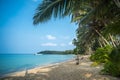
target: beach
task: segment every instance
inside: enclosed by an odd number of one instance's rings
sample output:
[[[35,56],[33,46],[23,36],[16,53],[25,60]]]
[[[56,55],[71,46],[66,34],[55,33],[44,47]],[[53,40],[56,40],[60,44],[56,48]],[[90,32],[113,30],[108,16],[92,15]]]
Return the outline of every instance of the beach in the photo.
[[[89,56],[88,55],[86,56],[81,56],[80,59],[80,64],[78,65],[76,65],[76,63],[75,59],[70,60],[63,62],[49,65],[40,67],[38,67],[31,69],[23,71],[12,73],[8,75],[5,75],[7,76],[0,79],[1,80],[120,80],[120,78],[113,77],[108,75],[103,75],[99,74],[100,70],[104,67],[100,66],[94,67],[91,66],[92,62],[89,60]]]

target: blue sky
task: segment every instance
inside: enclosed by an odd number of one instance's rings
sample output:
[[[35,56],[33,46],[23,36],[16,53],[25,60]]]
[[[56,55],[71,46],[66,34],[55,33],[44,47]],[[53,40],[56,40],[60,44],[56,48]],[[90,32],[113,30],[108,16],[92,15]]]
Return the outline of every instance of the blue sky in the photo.
[[[35,53],[44,50],[66,50],[73,49],[74,47],[71,43],[73,39],[74,37],[75,39],[75,31],[77,27],[75,24],[71,23],[70,24],[70,19],[71,18],[67,17],[63,19],[52,19],[45,23],[40,24],[36,26],[33,25],[33,18],[32,20],[36,8],[41,1],[42,0],[0,0],[0,38],[0,53]]]

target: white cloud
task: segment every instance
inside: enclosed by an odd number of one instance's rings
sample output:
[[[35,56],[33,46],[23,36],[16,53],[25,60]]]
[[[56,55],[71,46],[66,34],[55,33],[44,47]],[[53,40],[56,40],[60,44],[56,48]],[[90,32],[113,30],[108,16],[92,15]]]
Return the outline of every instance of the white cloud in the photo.
[[[73,45],[72,42],[72,41],[67,44],[69,45]]]
[[[45,43],[41,44],[41,46],[57,46],[57,44],[55,43]]]
[[[49,40],[55,40],[56,38],[56,37],[51,35],[47,35],[46,38]]]
[[[60,46],[66,46],[66,44],[62,43],[61,42]]]

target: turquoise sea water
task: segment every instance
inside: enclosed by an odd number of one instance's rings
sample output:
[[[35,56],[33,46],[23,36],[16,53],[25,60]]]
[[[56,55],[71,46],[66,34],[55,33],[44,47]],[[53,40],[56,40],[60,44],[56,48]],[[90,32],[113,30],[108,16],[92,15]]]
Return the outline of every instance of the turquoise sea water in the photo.
[[[60,62],[71,59],[71,57],[72,59],[74,55],[48,55],[50,54],[45,55],[41,55],[27,54],[0,54],[0,76],[2,76],[8,73],[14,72],[16,71],[25,70],[26,68],[28,69],[33,68],[39,66],[41,66],[54,63]]]

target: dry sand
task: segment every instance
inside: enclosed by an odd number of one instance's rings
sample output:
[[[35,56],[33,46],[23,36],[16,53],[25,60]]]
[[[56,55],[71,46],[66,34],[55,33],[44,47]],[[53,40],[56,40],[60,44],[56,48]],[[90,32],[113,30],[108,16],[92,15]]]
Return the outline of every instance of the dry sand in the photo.
[[[100,70],[104,67],[100,66],[96,67],[91,67],[91,63],[93,63],[89,60],[89,56],[81,56],[84,57],[81,61],[80,59],[80,64],[78,65],[74,64],[77,62],[75,60],[71,60],[66,62],[50,65],[49,66],[39,67],[25,71],[18,72],[7,75],[8,76],[0,79],[1,80],[120,80],[120,78],[113,77],[108,75],[101,75],[99,74]]]

